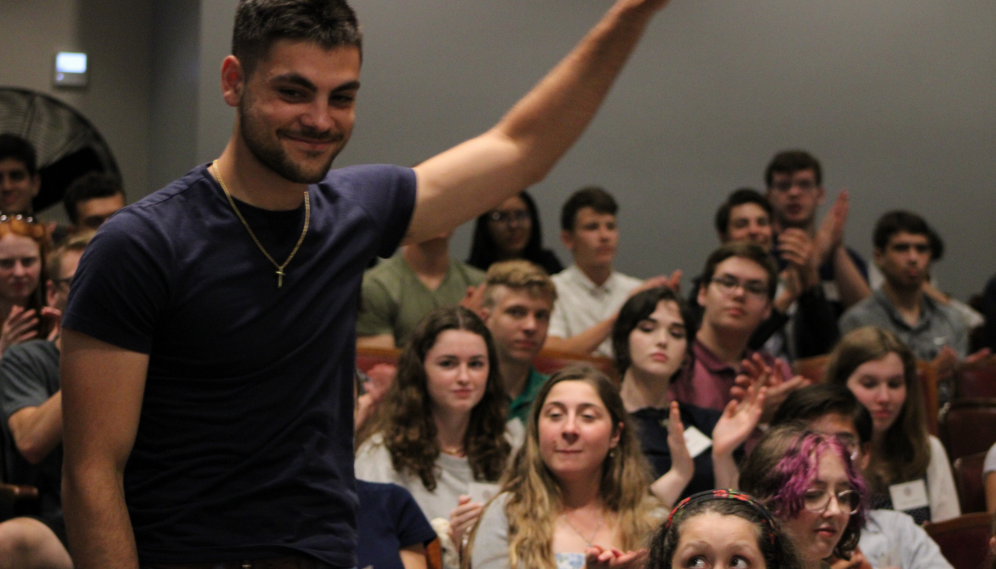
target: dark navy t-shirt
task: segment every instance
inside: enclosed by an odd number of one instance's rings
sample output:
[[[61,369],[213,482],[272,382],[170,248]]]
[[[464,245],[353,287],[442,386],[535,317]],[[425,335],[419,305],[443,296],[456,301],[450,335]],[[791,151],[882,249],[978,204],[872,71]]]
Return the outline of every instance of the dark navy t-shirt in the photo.
[[[359,534],[357,547],[358,567],[373,567],[373,569],[404,569],[400,555],[400,549],[418,544],[426,545],[436,538],[436,533],[408,490],[396,484],[388,483],[379,483],[357,480],[357,489],[360,506],[358,517],[358,526]]]
[[[176,182],[117,213],[102,227],[80,261],[62,325],[119,347],[150,355],[138,434],[125,471],[125,493],[141,563],[183,563],[308,554],[337,566],[354,567],[356,498],[353,472],[352,375],[355,362],[355,329],[357,301],[363,270],[374,255],[389,256],[403,239],[414,207],[416,181],[413,170],[390,166],[363,166],[333,170],[323,182],[310,186],[311,220],[305,240],[286,270],[281,289],[273,266],[260,251],[203,165]],[[242,203],[239,208],[272,257],[282,263],[296,244],[304,221],[304,207],[288,212],[268,212]]]

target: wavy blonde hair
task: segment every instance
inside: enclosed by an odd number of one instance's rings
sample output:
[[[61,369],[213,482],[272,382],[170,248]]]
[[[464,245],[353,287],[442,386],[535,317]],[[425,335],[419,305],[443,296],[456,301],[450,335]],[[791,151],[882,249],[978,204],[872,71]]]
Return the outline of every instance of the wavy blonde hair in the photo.
[[[560,486],[542,459],[539,448],[538,422],[545,401],[553,386],[564,381],[581,381],[593,386],[608,411],[616,433],[622,423],[619,441],[615,449],[604,459],[600,495],[607,508],[618,515],[618,531],[625,551],[647,547],[655,529],[662,520],[665,513],[660,502],[650,494],[651,474],[635,434],[635,427],[626,412],[616,386],[601,372],[589,366],[571,366],[553,375],[538,393],[530,414],[524,443],[516,453],[502,483],[501,493],[508,496],[504,506],[508,522],[508,540],[510,567],[524,567],[540,569],[556,569],[555,558],[552,548],[554,525],[563,508]],[[470,554],[465,552],[465,559],[469,562]]]

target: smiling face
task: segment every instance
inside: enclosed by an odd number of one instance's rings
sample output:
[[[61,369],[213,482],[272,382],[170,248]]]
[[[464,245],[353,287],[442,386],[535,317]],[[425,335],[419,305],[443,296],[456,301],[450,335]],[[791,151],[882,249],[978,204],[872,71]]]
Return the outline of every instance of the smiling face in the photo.
[[[18,305],[24,305],[37,287],[39,282],[41,267],[40,249],[38,243],[26,236],[9,233],[0,238],[0,298],[8,302]]]
[[[593,386],[585,381],[565,380],[553,386],[542,403],[538,423],[538,434],[540,454],[546,466],[560,483],[590,480],[601,475],[603,463],[609,451],[618,445],[621,431],[621,424],[615,425],[610,414]]]
[[[333,160],[346,144],[353,129],[356,92],[359,88],[360,54],[356,47],[348,46],[327,50],[310,42],[278,40],[271,47],[266,57],[261,59],[247,80],[242,83],[242,91],[237,103],[239,111],[237,121],[240,138],[248,150],[264,165],[286,179],[296,183],[316,183],[325,177]]]
[[[488,350],[484,338],[470,331],[449,329],[439,334],[434,345],[427,352],[425,358],[425,370],[427,378],[427,387],[433,412],[468,414],[484,396],[489,372]]]
[[[766,564],[763,555],[758,545],[759,530],[748,521],[738,516],[721,514],[716,512],[706,512],[684,522],[671,565],[672,569],[766,569]]]
[[[850,517],[848,504],[839,504],[835,496],[831,496],[825,509],[817,513],[804,507],[793,519],[782,520],[783,528],[795,545],[806,566],[817,568],[822,560],[830,556],[842,536]],[[836,453],[828,449],[820,453],[816,478],[810,484],[807,494],[811,492],[826,491],[835,494],[851,490],[844,463]]]
[[[884,434],[895,422],[902,410],[907,396],[907,388],[903,363],[899,355],[891,352],[882,358],[866,362],[856,368],[847,380],[846,385],[860,402],[867,408],[873,419],[873,432],[876,437]]]
[[[727,230],[723,242],[736,241],[747,241],[755,243],[766,249],[771,248],[772,234],[771,220],[766,210],[756,203],[745,203],[731,208]]]
[[[725,331],[750,335],[769,314],[771,304],[768,294],[768,272],[759,264],[749,259],[734,256],[728,258],[716,265],[712,282],[704,282],[699,290],[698,301],[703,308],[703,329],[707,326],[718,332]]]
[[[575,263],[582,267],[602,267],[611,265],[616,253],[619,235],[616,223],[616,216],[609,213],[601,213],[590,207],[583,207],[577,211],[573,230],[562,232],[562,239],[565,245],[573,254]]]
[[[629,352],[632,369],[636,372],[646,374],[666,380],[670,379],[681,366],[685,357],[688,343],[685,325],[677,303],[669,300],[659,301],[653,313],[639,322],[629,335]]]
[[[489,212],[487,216],[488,229],[499,253],[498,258],[506,259],[520,257],[528,243],[532,230],[532,222],[528,208],[524,200],[519,195],[509,198],[497,208]]]

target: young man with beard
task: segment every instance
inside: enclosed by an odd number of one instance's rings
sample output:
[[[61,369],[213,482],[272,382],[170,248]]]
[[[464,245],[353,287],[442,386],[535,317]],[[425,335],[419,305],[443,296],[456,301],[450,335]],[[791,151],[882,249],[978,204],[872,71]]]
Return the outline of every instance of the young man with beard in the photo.
[[[651,18],[667,0],[619,0],[576,49],[490,131],[411,168],[363,165],[328,172],[332,161],[350,138],[359,84],[361,40],[355,15],[343,0],[241,0],[237,8],[232,53],[222,64],[221,83],[224,100],[237,109],[234,132],[221,157],[118,213],[103,225],[81,262],[65,314],[62,377],[65,430],[63,496],[71,550],[77,569],[208,564],[225,567],[355,567],[355,496],[353,469],[353,384],[356,307],[363,270],[374,255],[389,256],[400,243],[418,243],[453,229],[544,177],[579,136],[596,111]]]

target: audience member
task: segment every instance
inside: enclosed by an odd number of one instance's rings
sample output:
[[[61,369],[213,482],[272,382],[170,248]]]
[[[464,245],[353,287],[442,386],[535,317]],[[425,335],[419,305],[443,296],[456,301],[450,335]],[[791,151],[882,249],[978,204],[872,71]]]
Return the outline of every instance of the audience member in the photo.
[[[542,348],[546,338],[552,309],[557,297],[557,291],[549,276],[538,266],[523,259],[493,263],[487,273],[484,286],[482,316],[494,339],[503,386],[509,400],[508,421],[520,421],[520,427],[524,427],[531,406],[539,390],[548,378],[533,367],[533,361]]]
[[[877,509],[891,509],[908,512],[918,523],[947,520],[961,514],[948,457],[939,440],[928,434],[924,404],[914,357],[910,349],[888,330],[872,327],[863,327],[846,334],[831,355],[825,375],[826,382],[847,387],[870,412],[873,422],[870,462],[864,474],[872,491],[871,506]]]
[[[505,401],[494,343],[487,328],[477,315],[461,306],[439,308],[428,313],[415,329],[399,360],[397,376],[383,403],[376,434],[360,445],[356,453],[355,470],[356,478],[376,482],[394,482],[409,490],[428,519],[449,519],[452,543],[459,544],[464,532],[470,528],[481,512],[482,502],[471,500],[471,486],[476,483],[497,483],[511,451],[505,424]]]
[[[790,539],[782,530],[779,524],[765,507],[750,496],[733,490],[711,490],[698,493],[682,501],[672,512],[655,536],[650,549],[647,569],[671,569],[675,567],[705,567],[716,568],[744,566],[751,569],[801,569],[801,562]]]
[[[357,553],[358,567],[374,567],[378,569],[426,569],[425,547],[437,537],[435,532],[409,491],[403,487],[392,483],[379,483],[357,480],[357,494],[360,504],[357,516]]]
[[[793,421],[806,423],[808,429],[821,434],[835,436],[851,454],[852,461],[865,471],[868,466],[872,435],[872,418],[868,411],[845,386],[829,384],[819,384],[800,389],[790,394],[781,406],[772,422],[772,427]],[[890,510],[869,510],[866,523],[861,532],[859,547],[847,565],[852,566],[859,554],[876,568],[896,567],[903,569],[951,569],[951,565],[943,556],[938,546],[924,530],[907,513]]]
[[[670,278],[661,276],[643,281],[617,272],[612,268],[618,244],[617,214],[618,208],[615,199],[604,189],[592,186],[583,188],[573,193],[563,206],[561,215],[562,241],[572,254],[573,262],[566,270],[552,277],[559,293],[552,318],[546,347],[558,350],[611,356],[611,345],[608,339],[618,310],[630,295],[639,290],[664,285],[677,289],[680,272],[676,272]]]
[[[72,568],[72,562],[66,548],[66,535],[61,503],[62,453],[62,403],[59,375],[60,336],[51,340],[37,339],[14,345],[0,358],[0,417],[3,421],[5,479],[8,483],[32,485],[39,490],[39,516],[30,518],[22,517],[0,523],[0,567],[35,568]],[[71,281],[90,236],[84,235],[74,239],[54,252],[49,260],[48,305],[59,311],[64,309]]]
[[[840,193],[826,218],[818,230],[816,226],[816,212],[825,199],[825,191],[822,185],[822,169],[818,160],[807,152],[800,150],[790,150],[777,153],[767,166],[765,173],[767,197],[774,209],[775,251],[781,251],[778,241],[788,229],[799,229],[813,241],[819,266],[819,273],[825,289],[827,299],[838,304],[838,314],[870,294],[866,264],[856,252],[843,245],[843,234],[849,207],[849,199],[845,190]]]
[[[466,260],[468,264],[485,271],[495,262],[514,259],[524,259],[542,267],[549,275],[555,274],[563,270],[562,264],[552,250],[543,247],[541,224],[536,204],[531,196],[524,189],[519,194],[508,199],[503,204],[477,217],[472,238],[470,257]]]
[[[825,297],[816,268],[813,243],[808,234],[798,229],[785,229],[778,244],[780,258],[787,264],[779,274],[779,286],[772,304],[771,314],[753,333],[747,345],[752,350],[763,349],[773,355],[783,356],[790,360],[821,355],[829,352],[839,338],[835,312]],[[716,212],[715,225],[721,243],[747,241],[755,243],[767,250],[772,245],[771,205],[763,195],[750,188],[742,188],[733,192]],[[697,308],[697,294],[700,283],[697,279],[692,296],[693,304]]]
[[[703,308],[702,322],[692,346],[694,362],[685,373],[671,384],[672,396],[677,401],[715,410],[723,410],[735,395],[730,391],[742,369],[741,362],[753,355],[748,349],[748,340],[761,322],[769,316],[777,284],[777,268],[768,251],[753,243],[731,242],[720,247],[712,253],[706,261],[698,294],[698,302]],[[785,361],[758,351],[764,363],[775,368],[777,377],[784,380],[769,392],[765,404],[768,417],[780,402],[786,392],[804,383],[803,378],[792,378],[791,369]]]
[[[449,253],[450,234],[445,234],[424,242],[403,247],[400,253],[364,273],[360,310],[357,323],[357,345],[361,347],[403,347],[414,329],[423,316],[435,308],[455,305],[465,298],[469,287],[476,286],[484,280],[484,272],[451,257]]]
[[[641,567],[654,528],[661,520],[660,503],[649,494],[650,473],[615,385],[606,376],[590,367],[569,367],[553,375],[540,392],[530,414],[525,441],[516,453],[501,487],[502,492],[491,501],[475,530],[471,556],[473,569],[507,569],[514,566],[541,569],[596,567]]]
[[[118,179],[114,176],[104,173],[92,172],[79,178],[67,189],[63,199],[63,204],[71,224],[70,232],[75,233],[82,231],[95,231],[113,214],[126,205],[126,197]]]
[[[45,338],[50,331],[55,314],[45,306],[45,258],[48,247],[48,235],[44,226],[20,215],[0,215],[0,318],[4,321],[0,333],[0,353],[4,353],[12,345],[35,338]]]
[[[748,457],[741,476],[741,489],[761,501],[777,518],[797,550],[806,569],[823,569],[827,558],[850,559],[859,539],[867,514],[867,488],[851,459],[849,452],[837,438],[814,433],[797,424],[791,423],[769,428]]]
[[[19,214],[29,215],[33,213],[32,199],[38,194],[40,188],[40,178],[37,168],[37,158],[35,150],[27,140],[12,134],[0,134],[0,212],[8,215]]]
[[[658,477],[664,477],[674,470],[674,482],[662,479],[654,483],[654,493],[666,503],[673,504],[678,498],[713,488],[735,486],[738,473],[733,453],[756,427],[761,414],[764,393],[752,393],[743,404],[731,403],[724,412],[670,401],[668,389],[672,379],[680,374],[692,357],[689,336],[695,334],[695,319],[685,301],[669,288],[661,287],[640,292],[629,299],[622,307],[613,329],[612,338],[617,367],[622,381],[620,393],[624,406],[635,426],[642,450]]]

